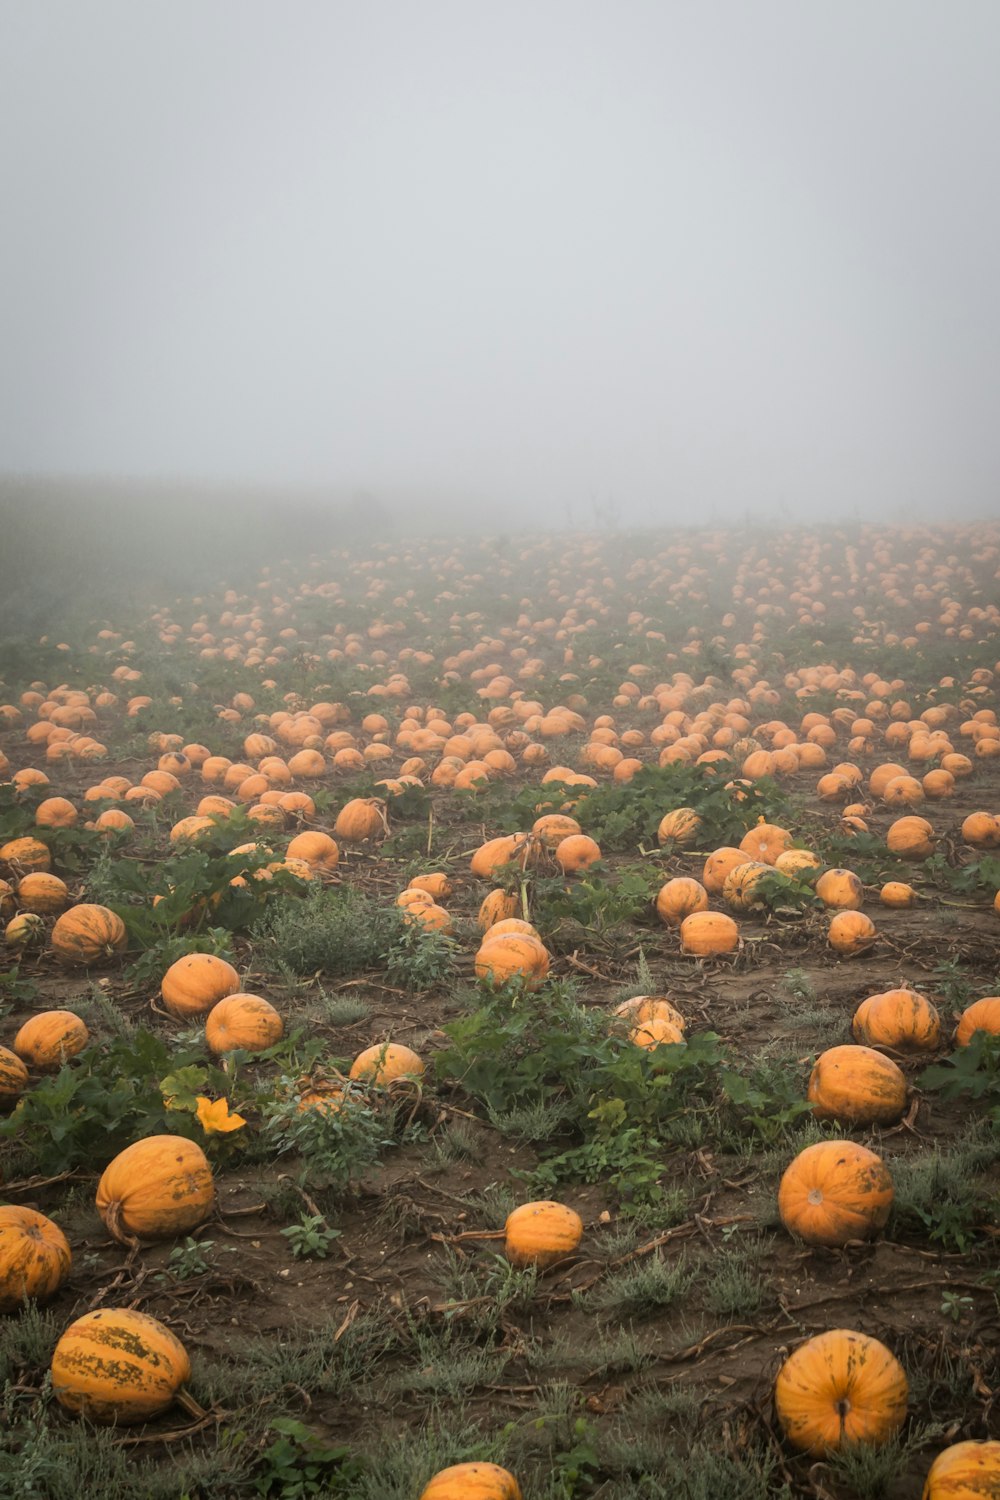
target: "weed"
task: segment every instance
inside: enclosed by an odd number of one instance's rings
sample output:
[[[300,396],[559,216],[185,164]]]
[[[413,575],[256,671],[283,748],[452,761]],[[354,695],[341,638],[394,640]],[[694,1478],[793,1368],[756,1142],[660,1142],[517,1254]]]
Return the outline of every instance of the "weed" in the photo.
[[[976,1174],[994,1161],[1000,1148],[993,1137],[974,1137],[950,1151],[933,1150],[915,1158],[905,1158],[891,1164],[895,1192],[892,1221],[896,1230],[918,1227],[932,1242],[947,1250],[966,1252],[976,1239],[979,1225],[992,1219],[993,1212],[984,1185],[977,1180]]]
[[[405,925],[390,944],[385,956],[385,969],[390,981],[411,991],[423,991],[437,987],[446,981],[453,973],[457,944],[443,932],[425,929],[414,922]]]
[[[800,968],[791,968],[786,973],[783,980],[783,988],[796,1002],[811,1001],[815,999],[815,988],[807,972]]]
[[[383,965],[390,949],[406,929],[399,908],[383,906],[349,885],[336,890],[320,889],[309,892],[303,900],[280,900],[260,918],[253,931],[263,954],[270,954],[273,962],[285,964],[294,974],[321,974],[346,977]]]
[[[322,1215],[302,1215],[298,1223],[286,1227],[279,1232],[289,1241],[292,1253],[295,1258],[325,1258],[335,1241],[340,1235],[340,1230],[329,1226]]]
[[[727,1069],[722,1075],[723,1090],[732,1110],[733,1128],[736,1135],[751,1133],[758,1139],[770,1144],[784,1136],[804,1116],[812,1113],[812,1105],[804,1098],[805,1090],[795,1071],[781,1060],[761,1057],[752,1061],[742,1073]]]
[[[344,994],[342,995],[322,995],[320,1003],[320,1010],[322,1018],[327,1024],[336,1027],[344,1027],[357,1024],[367,1019],[371,1013],[371,1004],[360,996]]]
[[[674,1304],[685,1295],[693,1283],[695,1274],[683,1255],[672,1261],[656,1255],[612,1271],[586,1298],[588,1308],[609,1312],[621,1317],[651,1314]]]
[[[759,1250],[733,1247],[722,1250],[713,1257],[702,1291],[705,1308],[709,1313],[726,1318],[747,1318],[757,1312],[765,1300],[768,1284],[758,1269]]]
[[[349,1495],[354,1482],[362,1472],[362,1467],[343,1446],[330,1445],[300,1422],[290,1418],[276,1418],[270,1429],[278,1436],[261,1454],[255,1475],[254,1493],[272,1500],[304,1500],[307,1496]]]
[[[912,1428],[905,1436],[897,1433],[881,1444],[859,1443],[848,1445],[830,1455],[827,1461],[832,1475],[860,1500],[883,1500],[893,1492],[900,1473],[905,1470],[907,1458],[929,1443],[942,1438],[943,1426],[923,1426]]]
[[[211,1258],[208,1253],[214,1249],[214,1241],[200,1241],[188,1236],[181,1244],[174,1247],[169,1255],[166,1269],[171,1277],[183,1281],[203,1274],[211,1269]],[[224,1247],[229,1251],[235,1247]]]

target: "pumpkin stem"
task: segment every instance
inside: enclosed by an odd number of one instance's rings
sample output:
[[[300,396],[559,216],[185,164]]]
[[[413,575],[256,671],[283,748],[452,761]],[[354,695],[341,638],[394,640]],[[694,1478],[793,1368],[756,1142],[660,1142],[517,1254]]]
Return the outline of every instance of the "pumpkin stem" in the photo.
[[[129,1234],[125,1229],[122,1222],[122,1200],[114,1200],[108,1206],[105,1217],[105,1224],[114,1240],[134,1252],[139,1249],[139,1242],[137,1238]]]
[[[204,1420],[209,1414],[183,1386],[176,1392],[175,1399],[190,1416],[197,1420]]]

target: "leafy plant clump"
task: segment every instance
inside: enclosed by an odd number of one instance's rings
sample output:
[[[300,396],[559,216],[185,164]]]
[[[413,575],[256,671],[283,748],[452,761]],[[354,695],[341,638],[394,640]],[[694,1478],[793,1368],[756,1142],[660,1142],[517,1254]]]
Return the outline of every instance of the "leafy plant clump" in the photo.
[[[253,934],[276,965],[283,965],[297,975],[351,976],[384,965],[394,944],[404,943],[406,930],[400,910],[392,906],[386,907],[348,885],[336,890],[310,891],[304,900],[280,900],[258,921]]]

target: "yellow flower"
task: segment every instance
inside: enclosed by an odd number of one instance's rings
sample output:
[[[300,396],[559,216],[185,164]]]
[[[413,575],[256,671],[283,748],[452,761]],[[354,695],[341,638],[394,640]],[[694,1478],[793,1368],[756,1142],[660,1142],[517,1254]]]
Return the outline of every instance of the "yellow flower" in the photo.
[[[240,1129],[248,1122],[237,1113],[230,1114],[228,1101],[223,1099],[213,1102],[204,1096],[197,1096],[197,1118],[206,1134],[227,1133]]]

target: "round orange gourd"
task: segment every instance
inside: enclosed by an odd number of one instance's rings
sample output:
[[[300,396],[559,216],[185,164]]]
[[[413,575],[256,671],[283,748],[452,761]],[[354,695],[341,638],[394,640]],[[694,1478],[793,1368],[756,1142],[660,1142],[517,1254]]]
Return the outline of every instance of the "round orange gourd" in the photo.
[[[880,903],[888,908],[903,909],[911,907],[916,904],[917,894],[913,887],[906,883],[893,881],[883,885],[880,892]]]
[[[693,912],[707,910],[709,902],[708,892],[701,883],[690,877],[674,877],[662,886],[656,898],[656,911],[661,921],[672,927],[679,927],[684,919]]]
[[[815,887],[817,895],[826,907],[844,910],[861,908],[864,898],[863,886],[858,876],[852,871],[842,868],[835,868],[825,871],[818,879]]]
[[[665,1016],[657,1016],[650,1019],[637,1022],[630,1031],[628,1037],[629,1041],[645,1050],[652,1051],[663,1045],[672,1045],[684,1041],[683,1029]]]
[[[28,1085],[28,1071],[24,1061],[8,1048],[0,1046],[0,1108],[4,1108],[16,1102]]]
[[[996,1500],[1000,1493],[1000,1440],[970,1440],[951,1445],[940,1453],[929,1470],[922,1493],[922,1500]]]
[[[723,886],[723,899],[730,910],[738,912],[749,911],[763,904],[762,899],[756,889],[762,880],[775,874],[773,866],[763,861],[748,860],[728,873]]]
[[[749,859],[770,865],[774,865],[779,855],[787,851],[792,843],[792,834],[779,826],[765,823],[760,823],[750,829],[741,841],[739,847]]]
[[[517,896],[497,888],[488,893],[481,903],[477,918],[477,923],[481,931],[487,932],[500,921],[514,916],[518,908]]]
[[[40,841],[29,836],[12,839],[0,846],[0,862],[6,863],[15,874],[20,875],[37,871],[48,871],[51,866],[51,858],[48,847]]]
[[[926,997],[907,989],[893,989],[867,998],[857,1007],[852,1022],[852,1034],[857,1042],[868,1046],[889,1048],[902,1052],[916,1052],[934,1050],[941,1042],[941,1022],[937,1009]]]
[[[235,992],[218,1001],[209,1012],[205,1024],[205,1037],[208,1048],[216,1057],[239,1049],[254,1053],[263,1051],[280,1041],[284,1033],[283,1021],[278,1011],[264,998],[247,993]]]
[[[517,1481],[509,1471],[491,1463],[477,1461],[457,1464],[440,1471],[433,1477],[421,1492],[419,1500],[522,1500],[522,1492]]]
[[[596,841],[582,833],[570,835],[559,842],[554,851],[554,858],[564,874],[576,873],[601,860],[601,851]]]
[[[779,1186],[778,1209],[784,1227],[810,1245],[841,1246],[849,1241],[871,1238],[885,1226],[892,1205],[893,1189],[891,1177],[880,1157],[867,1148],[850,1141],[822,1141],[802,1150],[787,1168]]]
[[[439,903],[448,899],[452,892],[452,884],[448,876],[443,872],[434,872],[415,876],[410,880],[408,888],[423,891],[431,896],[435,903]]]
[[[867,1046],[845,1044],[828,1049],[818,1057],[810,1077],[807,1095],[817,1119],[832,1119],[851,1124],[892,1124],[900,1119],[906,1107],[907,1087],[905,1078],[898,1066],[889,1058]]]
[[[852,1330],[832,1330],[810,1339],[790,1355],[779,1372],[775,1387],[775,1408],[785,1436],[795,1448],[822,1458],[852,1444],[886,1442],[898,1432],[906,1418],[909,1391],[905,1373],[895,1356],[881,1342]]]
[[[974,847],[985,848],[995,848],[1000,846],[1000,819],[987,812],[979,811],[970,814],[965,818],[961,826],[961,835],[964,842]],[[0,850],[0,858],[4,857],[3,850]]]
[[[733,951],[739,943],[739,929],[734,919],[723,913],[704,911],[694,913],[684,918],[680,926],[680,937],[682,952],[700,957],[724,954]]]
[[[708,855],[702,873],[702,883],[708,894],[721,894],[725,880],[731,870],[747,862],[747,856],[743,850],[730,846],[721,846]]]
[[[656,1020],[666,1021],[683,1033],[686,1028],[686,1020],[677,1008],[666,997],[634,996],[616,1007],[614,1014],[630,1022],[633,1027]]]
[[[214,1207],[215,1191],[211,1169],[204,1152],[195,1142],[179,1136],[153,1135],[133,1143],[114,1157],[101,1176],[96,1195],[96,1207],[111,1235],[121,1243],[130,1243],[137,1238],[153,1240],[186,1234],[206,1219]]]
[[[340,811],[334,825],[334,834],[352,843],[368,841],[386,832],[385,802],[375,798],[356,798],[348,801]]]
[[[325,833],[318,830],[309,830],[293,836],[286,849],[286,857],[303,860],[315,869],[329,871],[335,870],[339,861],[339,848],[335,840]]]
[[[900,817],[890,825],[886,837],[886,844],[889,851],[898,857],[909,859],[925,859],[933,853],[935,845],[935,838],[932,826],[926,819],[915,815]]]
[[[848,956],[865,951],[874,941],[877,935],[874,923],[862,912],[850,910],[838,911],[831,920],[828,932],[828,942],[835,951],[844,956]]]
[[[42,915],[50,915],[63,911],[69,900],[69,891],[64,881],[48,872],[35,872],[24,876],[18,883],[17,890],[18,904],[22,910]]]
[[[510,1213],[505,1223],[505,1252],[509,1261],[516,1266],[533,1266],[543,1268],[573,1253],[579,1244],[583,1233],[583,1223],[578,1214],[566,1205],[551,1201],[538,1201],[522,1205]]]
[[[994,1035],[1000,1035],[1000,997],[985,997],[969,1005],[961,1015],[955,1037],[956,1045],[967,1046],[976,1032],[981,1031]]]
[[[35,809],[35,823],[39,826],[58,828],[67,828],[75,825],[79,817],[79,812],[75,805],[64,797],[57,796],[44,799]]]
[[[149,1420],[170,1406],[191,1374],[190,1361],[182,1344],[162,1323],[147,1314],[127,1309],[101,1308],[83,1315],[68,1327],[56,1345],[51,1364],[52,1392],[63,1407],[99,1423],[125,1424]]]
[[[679,808],[667,813],[660,822],[657,833],[658,842],[661,847],[670,844],[674,844],[680,847],[690,847],[696,843],[703,821],[692,808]]]
[[[54,1295],[70,1270],[72,1257],[69,1243],[60,1227],[44,1215],[27,1207],[4,1205],[0,1207],[0,1312],[10,1312],[29,1299],[41,1302]]]
[[[495,935],[491,929],[486,934],[475,959],[475,976],[497,987],[515,979],[522,981],[529,990],[538,988],[547,976],[550,962],[548,952],[541,940],[528,934],[511,932]]]
[[[532,826],[532,834],[546,848],[553,851],[564,838],[580,834],[582,831],[578,822],[568,815],[553,813],[543,815],[536,819]]]
[[[57,1071],[67,1059],[76,1055],[86,1047],[89,1041],[88,1029],[82,1019],[67,1010],[50,1010],[35,1015],[22,1025],[13,1042],[13,1051],[30,1066],[40,1071]]]
[[[125,924],[117,914],[102,905],[81,903],[65,911],[57,918],[50,936],[50,946],[61,962],[71,967],[90,967],[126,950],[128,939]]]
[[[399,1078],[421,1078],[426,1068],[418,1054],[404,1045],[386,1042],[372,1045],[360,1053],[355,1059],[350,1070],[350,1079],[383,1085]]]
[[[168,968],[161,983],[161,994],[164,1006],[171,1015],[178,1019],[200,1016],[209,1012],[218,1001],[240,990],[240,979],[236,969],[224,959],[212,954],[191,953],[177,960]]]
[[[477,849],[471,858],[470,867],[472,874],[480,878],[492,879],[497,870],[517,859],[522,866],[528,853],[531,842],[530,837],[522,833],[489,839]]]

